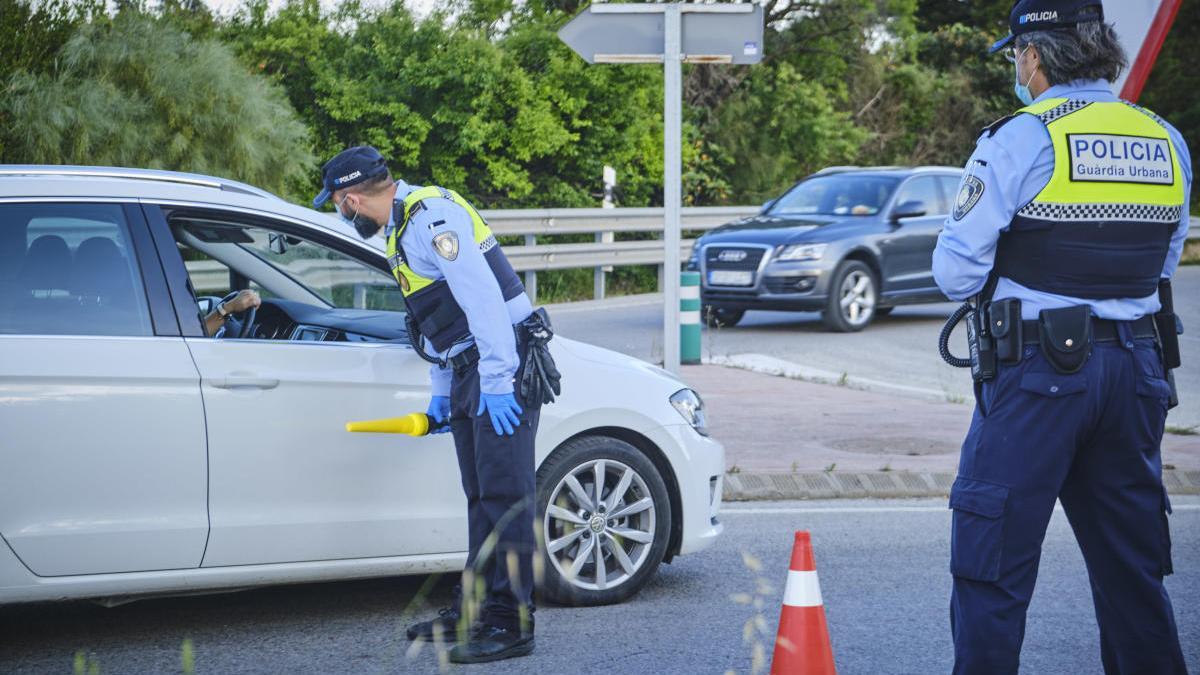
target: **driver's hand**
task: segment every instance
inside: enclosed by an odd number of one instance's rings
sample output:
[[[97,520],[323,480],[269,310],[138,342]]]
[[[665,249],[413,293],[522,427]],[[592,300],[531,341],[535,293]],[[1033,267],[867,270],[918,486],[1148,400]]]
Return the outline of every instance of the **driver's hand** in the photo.
[[[245,311],[251,308],[258,308],[261,304],[261,299],[258,293],[252,290],[242,290],[231,300],[225,303],[225,310],[231,313],[237,313]]]

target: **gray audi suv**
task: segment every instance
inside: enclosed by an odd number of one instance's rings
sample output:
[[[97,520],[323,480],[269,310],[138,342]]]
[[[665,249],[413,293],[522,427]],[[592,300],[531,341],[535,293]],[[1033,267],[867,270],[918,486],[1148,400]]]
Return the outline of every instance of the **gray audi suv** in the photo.
[[[688,262],[688,270],[700,271],[704,320],[711,326],[734,326],[748,310],[820,311],[828,328],[841,332],[859,331],[898,305],[947,301],[932,279],[932,253],[947,214],[952,209],[962,171],[957,167],[832,167],[805,178],[777,198],[765,203],[760,214],[724,225],[699,237]]]

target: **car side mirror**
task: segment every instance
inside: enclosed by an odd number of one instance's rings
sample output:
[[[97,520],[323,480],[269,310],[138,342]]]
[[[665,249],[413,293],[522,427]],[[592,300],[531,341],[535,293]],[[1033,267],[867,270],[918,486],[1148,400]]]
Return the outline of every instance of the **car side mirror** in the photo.
[[[213,299],[205,297],[198,300],[199,312],[206,317],[213,309]]]
[[[766,214],[776,201],[775,199],[770,199],[772,200],[768,200],[761,205],[759,215]]]
[[[902,203],[893,209],[890,217],[891,223],[898,223],[901,219],[925,216],[928,212],[928,208],[924,202],[920,200],[910,200]]]

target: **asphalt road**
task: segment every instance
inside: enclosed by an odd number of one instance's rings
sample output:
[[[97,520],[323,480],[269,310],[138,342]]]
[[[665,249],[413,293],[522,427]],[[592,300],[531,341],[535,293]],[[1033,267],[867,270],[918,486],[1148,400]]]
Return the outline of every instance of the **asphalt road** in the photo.
[[[794,529],[810,529],[838,667],[842,674],[948,673],[952,654],[948,625],[948,537],[950,517],[943,500],[838,501],[732,504],[722,517],[728,529],[712,550],[679,559],[664,568],[638,596],[623,605],[587,609],[546,607],[538,611],[538,647],[533,657],[487,666],[449,668],[442,672],[485,673],[753,673],[756,642],[770,658]],[[402,578],[276,588],[221,595],[149,600],[109,609],[83,603],[0,607],[0,673],[69,673],[77,651],[103,673],[178,673],[184,639],[191,641],[196,673],[435,673],[443,670],[432,648],[412,655],[402,633],[409,607],[425,578]],[[1057,513],[1047,535],[1037,591],[1031,605],[1023,659],[1023,673],[1100,673],[1097,634],[1084,565],[1064,517]],[[1167,578],[1190,670],[1200,672],[1200,499],[1179,497],[1172,521],[1176,575]],[[764,625],[747,643],[742,632],[758,616]],[[739,593],[762,599],[762,610],[733,600]],[[443,603],[450,593],[445,585],[435,587],[430,602]]]
[[[735,327],[704,331],[704,357],[760,353],[813,369],[922,390],[932,397],[942,396],[949,401],[969,401],[972,397],[969,372],[946,365],[938,355],[936,339],[947,317],[958,304],[954,303],[901,307],[860,333],[844,334],[827,332],[817,313],[751,312]],[[654,362],[662,362],[662,299],[644,296],[605,304],[584,303],[555,307],[552,316],[558,333]],[[1182,405],[1170,412],[1168,425],[1200,428],[1200,266],[1181,267],[1174,281],[1176,310],[1190,330],[1180,338],[1184,366],[1175,373]],[[960,328],[950,343],[957,355],[966,356],[965,332]]]

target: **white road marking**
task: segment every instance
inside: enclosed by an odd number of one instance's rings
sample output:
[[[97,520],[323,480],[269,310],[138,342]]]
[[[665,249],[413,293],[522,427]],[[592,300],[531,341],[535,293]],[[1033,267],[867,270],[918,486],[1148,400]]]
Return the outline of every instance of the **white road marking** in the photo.
[[[788,515],[811,514],[880,513],[928,512],[950,512],[947,506],[909,507],[791,507],[743,508],[733,507],[729,508],[723,507],[718,515]],[[1190,511],[1200,511],[1200,503],[1173,504],[1173,512]],[[1056,505],[1055,510],[1062,511],[1061,505]]]

